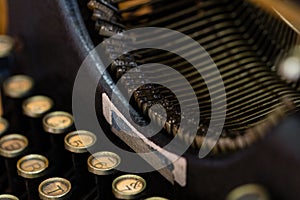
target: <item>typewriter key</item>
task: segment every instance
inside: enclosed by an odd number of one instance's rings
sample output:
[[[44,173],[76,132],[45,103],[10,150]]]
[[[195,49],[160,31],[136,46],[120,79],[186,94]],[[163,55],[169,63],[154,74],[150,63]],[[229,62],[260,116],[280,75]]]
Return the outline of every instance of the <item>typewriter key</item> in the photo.
[[[17,134],[11,134],[3,136],[0,140],[0,155],[4,157],[6,172],[8,179],[8,184],[12,191],[11,192],[15,194],[20,194],[22,190],[23,185],[20,179],[17,175],[17,169],[16,167],[17,157],[20,156],[25,153],[26,150],[28,145],[28,141],[27,138],[21,135]]]
[[[74,184],[80,186],[81,190],[77,191],[80,193],[81,192],[90,190],[92,187],[92,183],[88,180],[92,179],[91,175],[88,171],[86,165],[86,161],[90,154],[88,150],[90,148],[96,143],[96,136],[92,133],[88,131],[82,130],[77,130],[79,131],[75,131],[71,132],[65,136],[64,143],[65,148],[69,151],[71,155],[74,173]]]
[[[3,96],[4,112],[4,116],[10,123],[10,130],[11,132],[15,132],[27,130],[28,122],[27,124],[25,119],[24,118],[22,110],[22,102],[26,96],[27,97],[32,91],[34,86],[34,82],[32,78],[26,75],[15,75],[10,77],[3,82],[3,90],[4,94]]]
[[[28,141],[27,138],[21,135],[17,134],[8,134],[10,135],[3,136],[0,140],[0,155],[7,158],[13,158],[18,156],[24,153],[24,151],[28,145]]]
[[[20,199],[12,195],[8,194],[3,194],[1,195],[0,196],[0,200],[18,200]]]
[[[45,180],[41,183],[40,184],[38,188],[39,193],[39,197],[43,200],[49,200],[54,199],[65,200],[70,198],[71,192],[71,183],[67,180],[63,178],[55,177],[54,178],[50,178]]]
[[[252,199],[269,200],[270,198],[268,193],[264,187],[260,185],[256,184],[247,184],[238,187],[234,189],[227,195],[226,200],[237,200]]]
[[[117,199],[134,199],[139,198],[142,194],[146,187],[146,181],[141,177],[136,175],[132,175],[128,174],[129,175],[124,175],[120,176],[113,181],[112,185],[112,189],[113,193]]]
[[[50,154],[52,155],[48,158],[56,159],[54,161],[53,159],[54,167],[55,169],[56,167],[56,172],[61,173],[65,170],[69,170],[71,165],[70,161],[71,159],[69,154],[65,151],[64,146],[64,139],[66,132],[71,130],[72,128],[73,130],[73,119],[72,115],[66,112],[60,111],[57,111],[49,113],[43,117],[43,127],[50,137],[51,145],[52,148]]]
[[[24,115],[25,115],[29,125],[28,134],[28,138],[30,141],[33,147],[32,148],[37,152],[45,152],[48,148],[49,150],[49,143],[47,142],[49,139],[49,135],[44,132],[42,124],[42,120],[41,118],[50,110],[51,110],[54,104],[52,100],[49,98],[45,96],[34,96],[24,100],[22,106]]]
[[[73,169],[74,169],[76,174],[77,174],[77,178],[78,182],[79,180],[81,181],[80,177],[84,178],[84,173],[85,175],[87,171],[86,168],[86,161],[89,155],[90,155],[88,149],[92,147],[96,142],[96,136],[92,133],[88,131],[82,130],[79,130],[71,132],[70,133],[66,135],[64,139],[64,143],[65,149],[69,151],[71,155],[72,159]]]
[[[113,174],[117,173],[116,169],[119,165],[121,161],[120,157],[116,154],[112,152],[104,151],[102,152],[98,152],[93,154],[89,157],[87,161],[88,167],[88,171],[94,174],[95,176],[95,181],[97,188],[97,194],[99,199],[110,199],[112,198],[112,194],[106,191],[111,191],[111,184],[113,180]]]
[[[66,112],[60,111],[55,111],[57,112],[52,112],[46,115],[43,119],[43,126],[45,131],[49,133],[58,134],[65,133],[73,128],[73,119],[72,115]]]
[[[112,174],[116,172],[116,169],[119,165],[121,161],[120,157],[116,154],[112,152],[108,152],[104,151],[103,152],[99,152],[91,155],[88,159],[88,170],[92,173],[98,175],[108,175]]]
[[[17,163],[17,167],[18,173],[19,175],[25,178],[32,179],[40,177],[44,175],[45,171],[48,167],[49,163],[47,158],[41,155],[35,154],[31,154],[21,158]]]
[[[146,200],[168,200],[168,199],[161,197],[150,197],[148,198],[144,199]]]
[[[27,197],[29,200],[34,199],[38,199],[38,191],[34,188],[37,188],[41,180],[40,180],[42,176],[44,176],[48,167],[49,163],[47,158],[41,155],[35,154],[31,154],[21,158],[17,163],[17,171],[19,175],[20,176],[24,178],[27,193]]]
[[[66,135],[64,141],[64,145],[67,150],[74,153],[84,153],[88,152],[88,148],[92,147],[95,144],[96,140],[96,136],[92,133],[88,131],[82,130],[77,130]]]
[[[23,110],[23,112],[26,116],[34,118],[38,118],[42,116],[47,112],[53,107],[53,101],[49,98],[45,96],[34,96],[29,98],[24,101],[22,106]]]
[[[22,98],[26,96],[32,91],[34,84],[34,82],[32,78],[26,75],[15,75],[5,80],[3,84],[4,94],[9,97],[12,98]]]

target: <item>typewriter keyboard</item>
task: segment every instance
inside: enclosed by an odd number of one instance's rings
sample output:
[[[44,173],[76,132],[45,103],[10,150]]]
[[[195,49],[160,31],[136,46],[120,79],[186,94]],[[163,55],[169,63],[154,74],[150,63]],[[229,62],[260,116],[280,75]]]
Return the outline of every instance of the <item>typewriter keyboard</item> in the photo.
[[[156,172],[141,174],[127,174],[116,170],[117,166],[122,162],[127,162],[114,152],[102,150],[92,154],[87,149],[96,147],[98,142],[95,134],[84,130],[75,130],[73,118],[69,112],[63,111],[57,111],[53,100],[49,97],[42,95],[36,94],[34,79],[26,75],[13,75],[3,81],[3,117],[0,118],[0,129],[1,133],[0,144],[1,165],[0,176],[0,188],[1,192],[0,199],[26,199],[30,200],[41,199],[102,199],[175,199],[175,190],[173,186],[165,180]],[[156,189],[155,180],[160,179],[161,189]]]

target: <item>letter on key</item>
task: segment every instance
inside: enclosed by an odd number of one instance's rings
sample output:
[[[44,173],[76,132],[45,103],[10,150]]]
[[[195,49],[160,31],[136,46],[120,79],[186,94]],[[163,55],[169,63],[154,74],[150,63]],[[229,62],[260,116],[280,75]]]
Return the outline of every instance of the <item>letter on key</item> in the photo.
[[[50,133],[57,134],[64,133],[72,128],[73,124],[73,119],[72,115],[66,112],[60,111],[55,111],[57,112],[52,112],[46,115],[43,119],[43,126],[45,131]]]
[[[55,199],[63,199],[68,197],[70,193],[71,187],[71,183],[67,180],[63,178],[55,177],[47,179],[44,181],[39,185],[39,195],[42,200]]]
[[[18,174],[24,178],[29,178],[29,179],[33,178],[37,178],[43,176],[46,169],[48,168],[49,164],[48,159],[45,157],[41,155],[35,154],[31,154],[23,157],[17,162],[17,168]]]
[[[114,173],[118,165],[120,164],[121,160],[119,156],[112,152],[104,151],[102,152],[98,152],[91,155],[88,159],[88,168],[89,172],[90,172],[97,175],[108,175]]]
[[[141,195],[144,190],[145,190],[146,186],[146,182],[142,177],[135,175],[131,175],[130,174],[126,175],[120,176],[113,181],[112,186],[113,193],[117,199],[132,199]]]
[[[65,149],[69,150],[70,152],[77,153],[85,153],[89,150],[87,149],[91,147],[95,144],[96,140],[96,136],[92,133],[88,131],[82,130],[79,130],[71,132],[70,133],[66,135],[64,139],[64,143]]]
[[[3,136],[0,140],[0,155],[9,158],[13,158],[22,154],[25,149],[28,145],[28,141],[27,138],[21,135],[17,134],[8,134],[10,135]]]

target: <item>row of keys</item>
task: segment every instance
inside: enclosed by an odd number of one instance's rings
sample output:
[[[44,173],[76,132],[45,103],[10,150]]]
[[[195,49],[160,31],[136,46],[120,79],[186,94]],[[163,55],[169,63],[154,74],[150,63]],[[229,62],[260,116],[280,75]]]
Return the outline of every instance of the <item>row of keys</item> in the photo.
[[[116,167],[121,163],[121,158],[116,154],[112,152],[98,152],[90,155],[88,149],[96,144],[97,138],[93,133],[83,130],[74,131],[73,118],[71,114],[61,111],[53,111],[54,103],[49,97],[39,95],[27,98],[34,86],[33,79],[24,75],[16,75],[6,80],[3,85],[4,93],[14,105],[16,110],[20,107],[27,123],[22,129],[27,131],[23,134],[7,134],[9,127],[9,123],[4,118],[0,118],[0,127],[2,137],[0,139],[0,153],[6,166],[4,170],[7,174],[9,192],[15,194],[23,199],[20,185],[20,180],[15,176],[16,172],[25,182],[27,199],[74,199],[74,195],[84,195],[94,188],[96,195],[90,199],[109,199],[113,198],[122,199],[132,199],[139,198],[142,194],[146,187],[146,182],[142,177],[135,175],[122,175],[116,171]],[[15,197],[5,197],[9,199],[18,199]],[[165,199],[156,196],[154,199]],[[83,192],[78,188],[84,188]],[[94,176],[91,180],[91,175]]]
[[[17,165],[17,171],[20,176],[26,179],[26,185],[30,185],[34,187],[34,184],[30,184],[30,179],[42,177],[49,166],[49,162],[47,158],[41,155],[35,154],[31,154],[25,156],[18,160]],[[141,177],[136,175],[122,175],[115,179],[112,184],[112,191],[116,198],[121,199],[132,199],[140,194],[145,190],[146,184],[145,180]],[[93,154],[87,159],[88,171],[96,175],[96,177],[100,180],[106,180],[98,176],[107,176],[115,173],[115,168],[121,163],[121,158],[116,154],[112,152],[100,152]],[[54,199],[62,197],[67,197],[71,189],[71,184],[67,179],[55,177],[43,181],[39,186],[39,195],[41,199]],[[71,152],[79,154],[87,152],[86,148],[95,143],[96,139],[95,135],[87,131],[75,131],[65,135],[65,148]],[[1,149],[0,154],[5,157],[12,157],[26,148],[28,144],[26,137],[16,134],[11,134],[5,136],[0,139],[0,147]],[[105,182],[97,183],[96,183],[100,188],[104,188]],[[5,154],[1,151],[5,149]],[[110,192],[104,191],[102,191],[108,193]],[[98,194],[102,196],[104,194]]]
[[[54,184],[54,188],[55,186],[56,188],[58,183],[60,187],[59,190],[53,190],[56,192],[61,190],[61,189],[66,187],[65,182],[66,180],[67,182],[67,180],[59,178],[53,178],[53,180],[46,180],[45,182],[51,181],[51,183],[47,185],[47,188],[49,188],[53,187],[53,183]],[[4,195],[0,195],[0,200],[19,200],[19,198],[18,198],[13,195],[7,194],[2,194]],[[143,200],[167,200],[166,198],[158,197],[152,197],[148,198]],[[64,180],[64,181],[62,184],[61,181]],[[47,197],[49,197],[48,195]]]

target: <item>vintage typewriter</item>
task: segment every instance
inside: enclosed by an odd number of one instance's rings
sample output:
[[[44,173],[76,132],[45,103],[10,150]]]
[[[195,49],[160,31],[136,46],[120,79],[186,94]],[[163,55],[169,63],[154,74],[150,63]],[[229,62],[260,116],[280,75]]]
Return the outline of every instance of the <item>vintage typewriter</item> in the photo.
[[[300,105],[300,53],[298,44],[300,25],[297,0],[257,0],[92,0],[16,0],[12,1],[0,0],[0,46],[1,104],[0,133],[0,199],[84,199],[88,200],[107,199],[192,199],[233,200],[256,199],[263,200],[300,199],[300,177],[298,172],[300,165],[300,119],[298,113]],[[95,111],[96,122],[104,133],[99,132],[90,125],[93,119],[89,111]],[[142,129],[150,125],[162,128],[151,135],[151,128]],[[196,127],[196,130],[182,128],[181,123],[186,121],[186,127]],[[178,80],[178,72],[186,82]],[[142,153],[153,152],[149,158]],[[172,142],[171,148],[163,148]],[[136,156],[131,160],[129,154]],[[81,71],[84,66],[90,67]],[[139,48],[138,44],[146,45]]]

